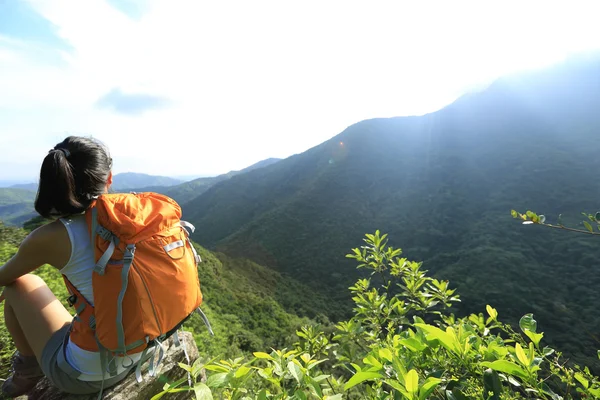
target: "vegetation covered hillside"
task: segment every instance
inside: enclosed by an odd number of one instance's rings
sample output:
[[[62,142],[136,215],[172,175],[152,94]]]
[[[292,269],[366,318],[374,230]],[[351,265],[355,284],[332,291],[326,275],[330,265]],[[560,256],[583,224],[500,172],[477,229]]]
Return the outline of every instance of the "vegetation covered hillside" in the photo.
[[[332,139],[304,153],[217,184],[183,207],[186,218],[199,227],[194,240],[224,253],[251,258],[330,296],[329,306],[321,310],[336,320],[349,316],[350,300],[346,289],[360,275],[343,256],[364,233],[379,228],[394,236],[409,257],[425,261],[432,274],[453,280],[465,301],[457,306],[462,312],[478,311],[491,302],[513,325],[527,312],[535,313],[549,343],[560,347],[570,356],[598,367],[596,355],[600,325],[595,289],[600,282],[596,253],[597,239],[549,231],[539,232],[515,224],[510,217],[510,209],[533,209],[546,214],[577,218],[580,211],[596,211],[600,187],[594,183],[600,163],[600,113],[600,58],[571,60],[550,69],[502,79],[483,91],[466,96],[440,111],[423,116],[370,120],[357,123]]]
[[[33,205],[36,194],[35,192],[30,190],[17,188],[0,188],[0,220],[12,225],[20,225],[33,216],[35,212]]]

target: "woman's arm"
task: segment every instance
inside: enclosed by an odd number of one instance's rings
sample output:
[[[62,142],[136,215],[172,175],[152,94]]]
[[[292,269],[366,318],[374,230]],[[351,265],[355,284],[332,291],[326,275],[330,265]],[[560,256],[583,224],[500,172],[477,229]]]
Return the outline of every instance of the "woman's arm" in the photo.
[[[41,226],[30,233],[21,244],[17,252],[7,263],[0,267],[0,286],[6,286],[10,284],[20,277],[35,270],[45,264],[50,264],[58,268],[62,268],[69,261],[71,249],[70,241],[65,227],[59,220],[54,222]]]

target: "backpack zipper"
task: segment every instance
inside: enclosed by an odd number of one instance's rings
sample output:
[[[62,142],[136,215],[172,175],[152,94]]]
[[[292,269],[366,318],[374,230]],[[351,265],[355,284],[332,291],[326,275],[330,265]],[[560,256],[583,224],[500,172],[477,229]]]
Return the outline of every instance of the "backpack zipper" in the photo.
[[[144,278],[141,273],[140,273],[136,270],[137,273],[141,280],[148,295],[152,308],[159,332],[162,334],[163,332],[161,325],[159,321],[154,303],[154,302],[150,293],[148,287]]]

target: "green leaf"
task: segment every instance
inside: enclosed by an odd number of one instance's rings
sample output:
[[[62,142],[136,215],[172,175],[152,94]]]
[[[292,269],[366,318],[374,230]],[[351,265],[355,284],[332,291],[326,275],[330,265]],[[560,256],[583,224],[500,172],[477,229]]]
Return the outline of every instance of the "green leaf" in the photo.
[[[486,305],[486,311],[487,311],[489,315],[492,320],[496,320],[498,315],[498,314],[497,310],[490,306],[491,305]]]
[[[379,356],[384,359],[391,362],[393,357],[393,355],[391,351],[387,348],[384,348],[379,350]]]
[[[368,380],[380,379],[384,377],[382,374],[375,372],[361,371],[354,375],[344,386],[344,390],[348,390],[358,384]]]
[[[540,342],[544,335],[543,333],[536,333],[537,327],[537,321],[533,318],[533,314],[526,314],[520,319],[519,324],[521,329],[530,339],[534,343],[536,347],[539,346],[539,342]]]
[[[431,377],[429,377],[420,388],[419,397],[420,400],[424,400],[428,399],[429,396],[442,381],[442,380],[437,378]]]
[[[516,376],[524,379],[528,377],[527,372],[519,365],[507,360],[497,360],[493,362],[484,362],[480,364],[484,367],[490,368],[497,371],[502,372]]]
[[[272,356],[266,353],[262,352],[254,352],[253,354],[256,358],[261,359],[265,359],[274,360]]]
[[[150,400],[158,400],[162,398],[162,397],[168,393],[167,391],[163,391],[153,396]]]
[[[222,373],[215,374],[211,374],[208,378],[206,383],[208,387],[214,388],[221,387],[227,382],[229,373],[222,372]]]
[[[404,376],[405,382],[405,386],[407,391],[412,394],[416,394],[418,392],[419,386],[419,377],[417,373],[414,369],[412,369]]]
[[[178,363],[178,366],[188,372],[191,372],[192,368],[188,365],[183,363]]]
[[[300,400],[307,400],[306,394],[302,391],[301,390],[297,390],[294,394],[295,397],[293,398]]]
[[[539,344],[544,335],[543,333],[536,333],[529,331],[525,331],[525,333],[535,345],[537,347]]]
[[[303,374],[300,368],[297,364],[292,361],[289,361],[287,365],[289,371],[298,383],[301,383],[303,376]]]
[[[407,339],[402,339],[397,342],[401,344],[410,350],[414,352],[420,352],[424,350],[427,346],[419,341],[418,339],[414,338],[405,338]]]
[[[258,399],[256,400],[267,400],[267,393],[266,389],[264,389],[260,391],[258,395]]]
[[[455,339],[449,334],[436,327],[426,324],[418,323],[413,324],[419,328],[426,332],[428,339],[438,339],[443,346],[448,350],[453,352],[460,355],[460,351],[457,347],[455,343]]]
[[[531,331],[535,333],[537,329],[537,323],[535,319],[533,318],[533,314],[530,313],[525,315],[520,319],[519,324],[520,328],[524,332],[527,330]]]
[[[597,397],[597,398],[600,397],[600,388],[591,388],[587,390],[589,391],[589,393]]]
[[[194,385],[194,390],[196,398],[196,400],[213,400],[213,397],[210,389],[206,384],[199,382]]]
[[[529,360],[520,344],[516,342],[515,348],[515,352],[518,359],[525,367],[529,367]]]
[[[541,388],[542,388],[542,392],[548,395],[549,395],[552,400],[563,400],[563,397],[555,393],[546,383],[542,383]]]
[[[518,218],[519,214],[516,210],[511,210],[511,216],[514,218]]]
[[[323,400],[343,400],[343,398],[342,394],[334,394],[336,395],[330,396],[326,395]]]
[[[590,388],[589,387],[589,382],[580,372],[576,372],[574,376],[577,381],[586,389]]]
[[[401,393],[406,397],[410,397],[410,395],[406,390],[404,386],[400,384],[398,380],[392,379],[386,379],[384,382],[390,386],[397,391]]]
[[[583,223],[586,228],[589,232],[593,233],[593,229],[590,223],[586,221],[583,221]]]
[[[502,385],[499,376],[497,372],[491,369],[487,369],[484,373],[484,393],[488,393],[492,392],[493,396],[486,398],[489,400],[499,400],[502,392]]]
[[[238,368],[238,370],[234,373],[234,377],[237,378],[239,378],[244,376],[248,374],[251,370],[250,368],[245,366],[242,366]]]
[[[363,362],[368,365],[370,365],[374,367],[378,370],[382,369],[383,367],[382,363],[378,360],[371,354],[368,355],[368,356],[363,359]]]
[[[549,357],[551,355],[555,352],[555,350],[549,347],[544,347],[542,350],[542,352],[545,357]]]
[[[313,388],[316,394],[320,397],[322,396],[322,391],[321,386],[317,380],[307,375],[305,378],[308,382]]]

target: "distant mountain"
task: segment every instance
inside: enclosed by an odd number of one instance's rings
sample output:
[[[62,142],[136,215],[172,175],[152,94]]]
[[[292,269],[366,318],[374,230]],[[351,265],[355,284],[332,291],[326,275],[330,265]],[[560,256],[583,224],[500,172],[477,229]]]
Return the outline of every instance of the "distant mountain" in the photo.
[[[35,199],[36,193],[30,190],[15,188],[0,188],[0,220],[11,225],[20,225],[27,220],[36,214],[33,205]]]
[[[600,185],[596,185],[600,162],[600,63],[599,57],[567,62],[545,70],[503,78],[482,92],[471,94],[436,112],[422,116],[367,120],[351,126],[339,135],[314,148],[271,165],[220,182],[183,206],[186,219],[200,227],[192,237],[199,243],[231,255],[247,257],[301,281],[329,296],[328,314],[337,319],[351,310],[346,288],[357,276],[352,263],[344,258],[352,247],[360,246],[363,234],[378,229],[389,234],[391,244],[404,249],[407,258],[425,261],[424,267],[457,287],[465,302],[460,312],[482,312],[487,304],[494,304],[509,321],[516,322],[524,314],[533,311],[547,342],[588,363],[598,365],[595,349],[600,345],[590,332],[600,332],[600,316],[595,307],[600,276],[597,266],[597,240],[568,233],[524,227],[510,217],[510,209],[531,209],[555,217],[560,213],[577,221],[580,211],[595,212],[600,206]]]
[[[258,162],[250,166],[238,171],[233,171],[214,177],[204,177],[200,178],[174,186],[166,187],[154,186],[139,188],[132,191],[151,191],[164,194],[172,198],[182,205],[200,195],[217,183],[227,180],[234,176],[268,166],[280,161],[280,159],[274,158],[270,158]]]
[[[29,190],[30,191],[37,192],[38,188],[38,184],[36,183],[21,183],[23,184],[19,184],[11,185],[10,188],[19,189]]]
[[[157,176],[139,173],[126,172],[128,173],[125,173],[114,174],[112,188],[115,190],[120,190],[130,188],[140,188],[152,186],[161,187],[165,187],[177,185],[182,183],[181,180],[163,176]]]
[[[34,179],[29,180],[25,179],[26,180],[20,179],[13,179],[1,180],[0,178],[0,188],[6,188],[11,187],[18,186],[22,184],[29,184],[29,183],[34,181]]]

